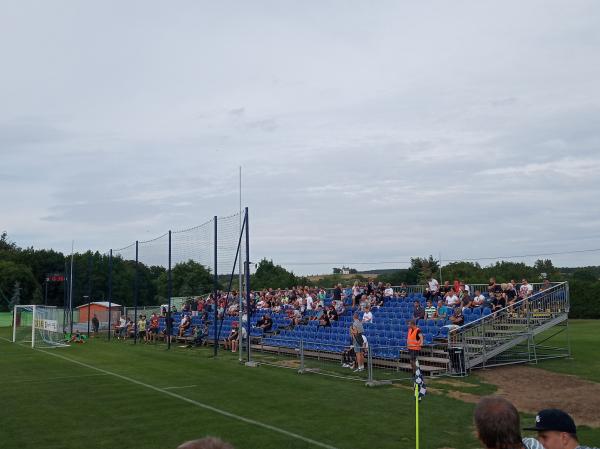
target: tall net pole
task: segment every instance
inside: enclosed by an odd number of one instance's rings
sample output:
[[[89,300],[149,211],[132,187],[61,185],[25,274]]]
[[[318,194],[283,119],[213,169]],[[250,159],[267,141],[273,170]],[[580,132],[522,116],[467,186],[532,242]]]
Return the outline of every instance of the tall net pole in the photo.
[[[214,216],[214,262],[213,285],[213,294],[214,302],[213,306],[214,310],[214,356],[217,357],[218,347],[218,328],[217,324],[218,320],[218,273],[217,269],[218,263],[218,251],[217,216]]]
[[[168,301],[168,307],[166,327],[168,343],[166,344],[169,350],[171,346],[171,340],[173,331],[172,326],[173,321],[172,318],[171,304],[172,302],[172,269],[171,265],[172,259],[172,233],[169,229],[168,236],[168,283],[167,287]]]
[[[111,336],[111,327],[112,305],[112,278],[113,272],[112,274],[113,268],[113,252],[111,248],[109,251],[109,265],[108,288],[108,339],[110,342]]]
[[[243,298],[242,291],[243,293],[242,266],[242,258],[241,245],[238,245],[238,254],[235,255],[238,257],[238,291],[239,313],[239,329],[240,329],[238,337],[239,361],[241,362],[243,358],[243,335],[242,328],[243,324],[241,319],[243,315]],[[243,230],[242,209],[242,168],[240,165],[239,170],[239,229],[241,234]]]
[[[246,249],[245,276],[246,298],[247,322],[246,320],[247,334],[246,340],[247,348],[247,361],[250,362],[251,361],[250,350],[250,330],[251,314],[250,291],[250,268],[249,245],[249,221],[248,206],[245,209],[245,228],[246,232],[245,239]]]

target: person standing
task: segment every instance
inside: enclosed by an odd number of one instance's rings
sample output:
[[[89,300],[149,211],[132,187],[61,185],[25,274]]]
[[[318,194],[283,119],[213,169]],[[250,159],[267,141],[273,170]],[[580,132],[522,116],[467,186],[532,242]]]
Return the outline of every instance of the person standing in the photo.
[[[417,362],[419,353],[424,343],[424,339],[423,335],[421,331],[416,324],[415,320],[413,319],[409,321],[409,326],[407,336],[407,347],[410,359],[410,363],[414,374],[416,371],[416,362]]]
[[[91,321],[92,327],[92,331],[95,337],[97,335],[99,331],[99,322],[98,318],[96,314],[94,314],[92,319]]]
[[[353,323],[350,329],[350,333],[352,337],[356,358],[357,368],[353,371],[358,372],[364,371],[364,354],[363,350],[364,342],[364,338],[363,336],[364,330],[362,322],[360,321],[358,313],[354,313],[353,317],[354,319]]]
[[[539,411],[535,419],[535,426],[522,429],[524,430],[532,430],[538,432],[538,441],[543,445],[545,449],[594,449],[587,446],[583,446],[579,444],[575,422],[570,415],[563,411],[558,409],[547,409]]]

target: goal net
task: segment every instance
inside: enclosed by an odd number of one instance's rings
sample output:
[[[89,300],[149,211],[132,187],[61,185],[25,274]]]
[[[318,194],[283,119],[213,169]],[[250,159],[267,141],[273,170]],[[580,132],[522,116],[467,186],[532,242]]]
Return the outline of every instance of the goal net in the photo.
[[[13,311],[13,343],[29,344],[33,347],[55,347],[70,346],[65,341],[65,315],[63,309],[48,306],[36,305],[16,305]]]

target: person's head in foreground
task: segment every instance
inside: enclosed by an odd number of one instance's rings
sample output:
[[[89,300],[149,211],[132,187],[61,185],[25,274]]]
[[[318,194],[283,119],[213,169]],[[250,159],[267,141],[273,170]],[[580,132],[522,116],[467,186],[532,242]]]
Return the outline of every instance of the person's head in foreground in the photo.
[[[182,443],[177,449],[235,449],[230,444],[225,442],[218,438],[214,437],[206,437],[201,439],[193,440]]]
[[[517,410],[512,403],[502,397],[496,396],[488,396],[482,398],[477,405],[474,412],[474,422],[477,432],[477,436],[486,449],[520,449],[524,447],[520,430],[520,418]]]
[[[547,409],[539,411],[535,419],[535,426],[526,428],[523,430],[533,430],[538,432],[538,441],[547,449],[573,449],[580,447],[576,431],[576,426],[574,420],[564,411],[557,409]]]

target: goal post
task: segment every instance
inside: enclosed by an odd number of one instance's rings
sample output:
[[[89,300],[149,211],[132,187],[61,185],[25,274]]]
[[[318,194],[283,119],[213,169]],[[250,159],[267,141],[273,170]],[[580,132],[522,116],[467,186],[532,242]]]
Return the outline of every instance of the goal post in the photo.
[[[16,305],[13,310],[13,343],[26,344],[31,345],[32,348],[39,347],[61,347],[70,346],[65,342],[64,321],[64,315],[63,310],[56,307],[37,305]]]

